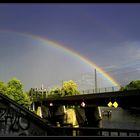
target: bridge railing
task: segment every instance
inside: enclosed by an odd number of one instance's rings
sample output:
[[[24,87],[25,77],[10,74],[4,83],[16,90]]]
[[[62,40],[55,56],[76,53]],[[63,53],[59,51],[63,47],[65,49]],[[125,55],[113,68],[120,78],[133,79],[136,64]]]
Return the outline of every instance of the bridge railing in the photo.
[[[52,127],[53,131],[58,132],[54,134],[58,136],[140,136],[140,130],[123,129],[108,128],[104,128],[88,127],[80,127],[76,128],[72,127]],[[52,134],[47,134],[50,135]],[[53,133],[52,135],[54,135]]]
[[[112,87],[107,87],[94,89],[81,90],[80,93],[83,94],[87,94],[100,93],[110,92],[119,91],[120,90],[120,86],[116,86]]]
[[[119,86],[115,86],[113,87],[108,87],[93,89],[82,90],[81,89],[80,94],[86,94],[101,93],[110,92],[119,91],[120,89],[120,87]],[[50,91],[45,90],[47,91],[33,91],[30,96],[32,100],[37,99],[43,99],[47,98],[47,96],[49,92]]]

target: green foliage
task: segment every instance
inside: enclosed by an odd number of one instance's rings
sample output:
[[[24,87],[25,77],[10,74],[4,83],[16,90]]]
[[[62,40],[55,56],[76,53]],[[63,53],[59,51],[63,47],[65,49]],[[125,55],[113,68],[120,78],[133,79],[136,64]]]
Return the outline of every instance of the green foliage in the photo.
[[[6,84],[4,82],[0,81],[0,93],[5,94],[6,94],[7,88]]]
[[[125,87],[121,87],[120,90],[120,91],[124,91],[125,89]]]
[[[78,90],[78,86],[77,85],[74,81],[70,80],[71,81],[65,81],[63,84],[63,86],[61,90],[62,94],[62,96],[66,96],[79,95],[80,93]]]
[[[61,88],[55,87],[57,88],[52,88],[49,92],[47,97],[51,98],[51,97],[55,98],[56,97],[60,97],[61,95]]]
[[[121,87],[120,91],[129,90],[140,89],[140,80],[134,80],[132,81],[127,85],[125,87]]]
[[[31,103],[30,99],[28,95],[28,94],[23,91],[23,86],[21,82],[15,78],[13,78],[6,84],[5,84],[2,82],[0,82],[0,89],[1,93],[7,96],[11,99],[15,101],[21,105],[22,105],[27,108],[30,107]]]
[[[43,99],[47,97],[49,91],[45,90],[46,91],[41,90],[43,89],[31,88],[27,94],[28,94],[32,101],[33,100]]]
[[[77,85],[74,81],[70,80],[71,81],[66,81],[64,82],[62,87],[61,88],[57,87],[50,89],[50,91],[48,93],[47,97],[49,98],[53,98],[65,96],[79,95],[80,93],[78,90],[78,86]]]

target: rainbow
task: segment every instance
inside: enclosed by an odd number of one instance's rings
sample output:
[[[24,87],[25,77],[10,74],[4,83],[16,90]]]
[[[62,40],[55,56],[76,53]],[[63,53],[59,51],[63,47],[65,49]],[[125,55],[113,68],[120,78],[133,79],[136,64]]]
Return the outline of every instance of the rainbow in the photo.
[[[120,84],[115,80],[106,72],[94,62],[83,56],[74,50],[67,48],[63,45],[61,45],[61,44],[51,40],[50,39],[38,36],[27,33],[23,33],[15,31],[3,30],[0,31],[12,32],[15,33],[19,35],[22,35],[27,37],[27,36],[32,38],[35,39],[36,39],[45,44],[49,44],[53,47],[62,49],[67,52],[71,55],[78,58],[82,61],[89,65],[95,69],[100,73],[115,86],[119,86],[120,88]]]

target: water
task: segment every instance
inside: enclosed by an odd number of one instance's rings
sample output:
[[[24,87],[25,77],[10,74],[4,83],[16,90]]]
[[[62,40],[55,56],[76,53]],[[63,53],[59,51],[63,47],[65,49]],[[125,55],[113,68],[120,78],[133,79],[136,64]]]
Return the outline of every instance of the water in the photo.
[[[121,107],[115,108],[101,107],[101,111],[107,110],[111,110],[112,112],[111,116],[103,116],[101,121],[100,122],[100,126],[98,127],[103,128],[111,128],[126,129],[140,130],[140,110],[138,111],[134,111],[134,110],[119,108]]]

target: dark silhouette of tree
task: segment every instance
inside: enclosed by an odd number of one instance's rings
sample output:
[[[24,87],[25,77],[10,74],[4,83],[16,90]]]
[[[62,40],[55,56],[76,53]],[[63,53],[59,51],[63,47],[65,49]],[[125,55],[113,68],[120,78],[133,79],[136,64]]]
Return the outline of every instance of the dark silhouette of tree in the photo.
[[[120,88],[120,91],[129,90],[140,89],[140,80],[134,80],[129,83],[129,84],[125,86]]]

